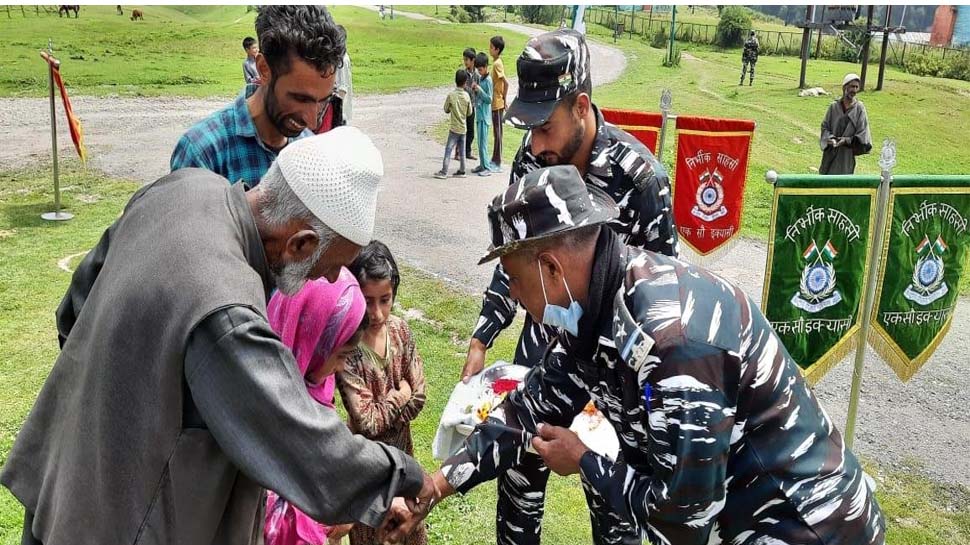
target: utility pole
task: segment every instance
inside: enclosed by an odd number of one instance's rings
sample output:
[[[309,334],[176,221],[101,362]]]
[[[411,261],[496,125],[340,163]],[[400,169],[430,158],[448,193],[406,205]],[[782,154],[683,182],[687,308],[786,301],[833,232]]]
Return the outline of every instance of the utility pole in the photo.
[[[671,27],[669,49],[668,58],[668,62],[673,66],[674,53],[675,31],[676,5],[673,5],[671,15]]]
[[[862,62],[860,80],[860,91],[865,91],[868,62],[869,64],[872,19],[874,11],[874,5],[869,5],[867,10],[866,29],[861,58],[862,56]]]
[[[888,5],[886,19],[883,35],[883,40],[881,48],[881,55],[878,76],[876,91],[882,90],[883,86],[888,44],[889,40],[891,16],[892,16],[892,5]]]
[[[806,86],[806,72],[811,40],[811,29],[810,25],[814,17],[814,6],[810,5],[806,9],[805,24],[803,31],[803,35],[801,47],[801,64],[799,88],[804,89]]]

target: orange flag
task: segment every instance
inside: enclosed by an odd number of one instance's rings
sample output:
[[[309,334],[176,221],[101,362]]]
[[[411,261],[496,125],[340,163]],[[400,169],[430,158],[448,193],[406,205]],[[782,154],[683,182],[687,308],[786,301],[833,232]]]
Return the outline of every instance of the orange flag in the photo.
[[[86,150],[83,140],[83,131],[79,120],[73,111],[68,95],[59,70],[59,61],[47,54],[42,52],[42,56],[52,68],[54,81],[58,87],[62,100],[67,118],[72,140],[76,150],[82,162],[86,162]]]

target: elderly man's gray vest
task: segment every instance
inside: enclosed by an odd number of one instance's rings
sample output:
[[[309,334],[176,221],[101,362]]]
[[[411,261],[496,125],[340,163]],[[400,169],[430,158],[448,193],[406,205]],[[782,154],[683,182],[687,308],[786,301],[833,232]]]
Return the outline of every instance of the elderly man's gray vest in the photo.
[[[206,429],[183,427],[183,405],[187,398],[182,364],[189,334],[204,316],[231,305],[248,306],[265,316],[265,289],[262,277],[250,264],[263,261],[254,220],[240,184],[232,188],[225,179],[202,169],[181,169],[137,191],[121,216],[104,234],[110,244],[100,272],[94,259],[85,258],[71,283],[94,282],[50,374],[9,455],[0,479],[34,516],[32,533],[45,544],[174,544],[249,543],[255,539],[260,488],[234,468]]]

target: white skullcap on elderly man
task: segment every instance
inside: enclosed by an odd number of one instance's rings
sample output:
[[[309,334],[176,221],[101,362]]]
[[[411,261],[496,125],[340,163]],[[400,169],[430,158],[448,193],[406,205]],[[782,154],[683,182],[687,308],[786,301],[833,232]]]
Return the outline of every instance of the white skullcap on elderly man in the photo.
[[[861,84],[861,79],[856,73],[850,73],[845,75],[842,82],[842,86],[843,88],[847,85],[853,81],[859,81]]]
[[[366,246],[372,238],[375,219],[378,189],[383,172],[382,156],[371,140],[356,127],[342,126],[325,133],[301,139],[286,146],[280,153],[276,162],[287,184],[312,214],[340,236],[360,246]]]

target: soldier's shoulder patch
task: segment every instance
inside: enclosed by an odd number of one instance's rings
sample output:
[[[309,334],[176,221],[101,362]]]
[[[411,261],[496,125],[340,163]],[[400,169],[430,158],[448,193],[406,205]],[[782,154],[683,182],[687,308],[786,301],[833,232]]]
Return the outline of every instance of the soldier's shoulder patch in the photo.
[[[654,339],[646,333],[634,319],[626,305],[623,288],[617,291],[614,300],[613,336],[616,348],[622,360],[634,370],[638,372],[648,360],[655,343]]]

